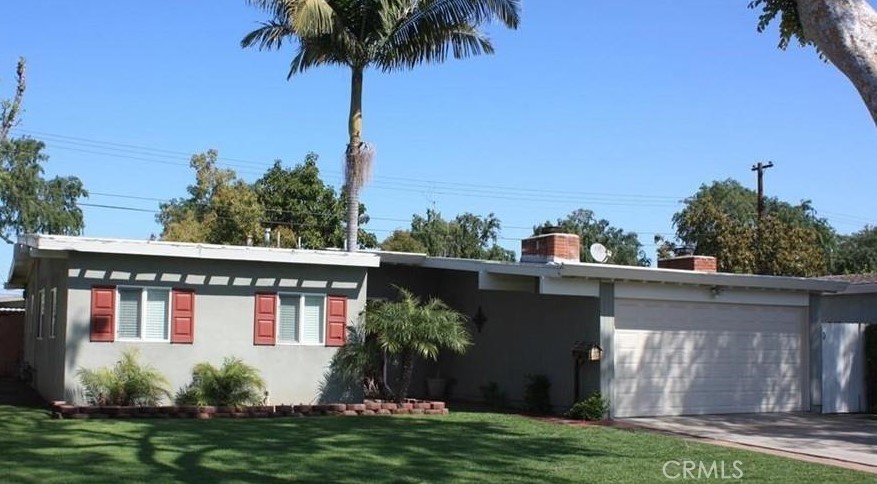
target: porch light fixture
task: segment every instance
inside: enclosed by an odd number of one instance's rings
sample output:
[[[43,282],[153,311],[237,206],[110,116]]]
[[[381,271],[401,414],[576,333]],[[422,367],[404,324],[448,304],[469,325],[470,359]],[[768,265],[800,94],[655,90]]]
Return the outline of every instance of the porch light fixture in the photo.
[[[483,327],[486,323],[488,319],[484,314],[481,306],[479,306],[476,314],[472,317],[472,321],[476,327],[478,333],[481,333]]]
[[[603,350],[598,344],[578,341],[572,346],[572,353],[574,364],[574,402],[579,401],[580,393],[581,369],[586,361],[599,362],[602,358]]]

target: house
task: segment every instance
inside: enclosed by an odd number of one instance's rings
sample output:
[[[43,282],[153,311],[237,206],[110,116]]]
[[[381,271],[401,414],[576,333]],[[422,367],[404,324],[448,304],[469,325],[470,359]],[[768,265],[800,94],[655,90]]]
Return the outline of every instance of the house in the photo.
[[[580,263],[578,237],[562,234],[547,234],[522,241],[522,264],[437,258],[414,254],[381,254],[381,267],[369,271],[369,298],[392,297],[392,284],[405,286],[420,295],[439,297],[464,314],[480,321],[480,328],[474,328],[474,346],[464,355],[442,354],[437,367],[425,369],[420,379],[437,374],[454,382],[451,388],[454,398],[481,399],[486,388],[504,393],[511,402],[522,402],[527,375],[546,375],[551,381],[551,399],[560,410],[576,400],[598,390],[610,400],[612,417],[726,413],[807,411],[819,404],[819,373],[813,367],[814,329],[820,325],[814,311],[823,293],[844,290],[846,282],[799,278],[717,273],[715,258],[688,255],[659,263],[659,268]],[[577,360],[573,351],[597,346],[603,351],[599,361]]]
[[[174,390],[190,382],[192,366],[204,360],[218,365],[225,356],[236,356],[260,369],[274,403],[311,402],[318,396],[322,375],[338,346],[345,344],[346,324],[360,313],[365,304],[367,270],[380,264],[377,254],[316,251],[57,236],[36,235],[23,237],[15,247],[13,264],[6,287],[25,290],[27,313],[25,332],[24,359],[32,368],[32,384],[46,400],[84,401],[76,376],[79,369],[111,366],[126,349],[138,348],[143,359],[167,376]]]
[[[848,282],[849,286],[843,291],[823,297],[816,309],[821,324],[819,337],[814,343],[822,349],[817,353],[819,360],[815,366],[815,370],[821,372],[821,412],[827,413],[868,412],[868,402],[865,383],[866,372],[865,367],[864,330],[867,325],[877,323],[877,273],[832,276],[825,278],[830,280]]]
[[[404,286],[422,297],[438,297],[471,319],[474,345],[465,355],[442,354],[437,365],[421,365],[413,390],[425,393],[427,378],[438,374],[452,381],[452,398],[482,400],[486,386],[505,394],[512,403],[521,402],[527,375],[543,374],[551,380],[551,398],[559,410],[597,390],[609,398],[613,417],[749,412],[807,411],[820,406],[820,373],[815,370],[821,294],[842,291],[849,285],[842,281],[716,273],[714,259],[694,255],[661,262],[659,269],[578,262],[579,238],[565,234],[547,234],[522,241],[522,262],[509,263],[429,257],[423,254],[316,251],[31,235],[18,243],[8,286],[25,288],[28,307],[25,358],[34,368],[34,386],[48,399],[82,400],[75,371],[112,364],[126,348],[139,348],[144,358],[168,376],[175,388],[187,383],[194,363],[235,355],[258,367],[267,381],[272,403],[309,402],[318,399],[329,360],[344,340],[344,325],[354,323],[366,300],[396,297],[394,286]]]

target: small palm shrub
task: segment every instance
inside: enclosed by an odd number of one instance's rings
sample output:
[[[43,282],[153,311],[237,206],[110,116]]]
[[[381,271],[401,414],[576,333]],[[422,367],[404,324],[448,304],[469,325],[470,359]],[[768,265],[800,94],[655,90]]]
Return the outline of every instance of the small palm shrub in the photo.
[[[133,349],[124,351],[121,358],[113,367],[106,367],[93,370],[81,368],[77,373],[78,378],[84,389],[86,398],[91,405],[121,405],[125,406],[140,405],[157,405],[163,398],[170,398],[171,394],[167,389],[168,381],[164,376],[150,365],[142,365],[138,362],[139,356],[139,351]]]
[[[591,421],[603,419],[609,410],[609,400],[603,397],[600,392],[595,392],[586,399],[575,403],[565,415],[567,418],[579,420],[587,420]]]
[[[234,357],[226,357],[223,361],[222,367],[218,368],[207,362],[198,363],[193,369],[192,382],[178,391],[175,400],[178,405],[199,405],[232,406],[258,405],[262,403],[265,384],[256,368],[246,364],[241,359]]]
[[[551,383],[549,378],[545,375],[527,375],[527,383],[524,390],[524,396],[525,410],[532,413],[545,415],[552,413],[552,407],[550,399],[550,389]]]

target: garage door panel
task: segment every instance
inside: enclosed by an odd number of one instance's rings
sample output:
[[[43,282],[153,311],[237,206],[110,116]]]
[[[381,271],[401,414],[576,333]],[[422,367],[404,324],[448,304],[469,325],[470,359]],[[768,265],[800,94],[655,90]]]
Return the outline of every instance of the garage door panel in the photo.
[[[806,310],[796,307],[630,300],[617,300],[616,304],[615,365],[613,412],[615,416],[636,416],[801,410],[802,390],[802,331]]]
[[[741,333],[737,334],[723,333],[712,334],[701,332],[692,332],[688,334],[680,332],[640,331],[617,331],[616,334],[621,336],[616,347],[622,350],[666,349],[671,351],[718,350],[731,352],[742,351],[780,351],[787,350],[796,351],[800,350],[800,332],[796,334],[769,335],[753,333]]]

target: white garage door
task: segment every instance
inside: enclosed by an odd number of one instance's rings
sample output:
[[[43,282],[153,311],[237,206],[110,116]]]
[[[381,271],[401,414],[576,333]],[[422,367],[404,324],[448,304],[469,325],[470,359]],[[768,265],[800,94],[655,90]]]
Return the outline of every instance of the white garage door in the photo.
[[[804,384],[802,333],[807,309],[798,307],[730,304],[692,303],[618,299],[616,303],[615,322],[616,326],[615,343],[614,416],[619,417],[726,413],[771,412],[797,411],[802,409],[802,388]]]

